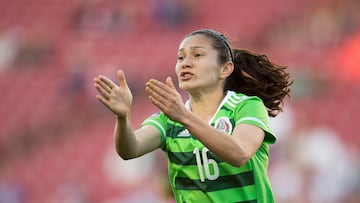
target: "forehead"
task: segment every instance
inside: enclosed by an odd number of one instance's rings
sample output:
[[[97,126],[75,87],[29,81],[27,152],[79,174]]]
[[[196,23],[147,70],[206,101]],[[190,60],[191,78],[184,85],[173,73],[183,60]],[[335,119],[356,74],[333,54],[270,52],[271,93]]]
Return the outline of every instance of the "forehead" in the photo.
[[[200,34],[195,34],[197,35],[190,36],[186,38],[180,43],[179,47],[179,51],[185,49],[193,47],[197,47],[202,48],[200,47],[207,49],[211,48],[211,45],[210,40],[207,36]]]

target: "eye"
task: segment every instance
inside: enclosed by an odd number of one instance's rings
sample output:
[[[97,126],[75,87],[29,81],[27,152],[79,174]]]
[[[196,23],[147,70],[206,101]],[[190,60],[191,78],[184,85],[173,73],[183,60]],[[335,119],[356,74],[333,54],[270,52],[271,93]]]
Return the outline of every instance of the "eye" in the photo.
[[[193,57],[198,58],[202,56],[202,54],[197,53],[193,55],[195,56]]]
[[[184,59],[184,57],[182,56],[178,56],[178,60],[180,61]]]

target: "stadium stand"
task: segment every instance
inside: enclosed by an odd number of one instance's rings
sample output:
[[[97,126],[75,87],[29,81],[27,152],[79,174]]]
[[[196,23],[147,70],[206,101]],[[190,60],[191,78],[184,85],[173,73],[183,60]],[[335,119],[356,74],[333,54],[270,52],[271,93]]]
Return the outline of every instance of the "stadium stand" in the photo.
[[[104,168],[106,153],[112,146],[113,117],[94,99],[95,91],[92,85],[92,78],[100,73],[115,77],[116,68],[124,68],[135,98],[133,117],[135,126],[139,126],[141,121],[156,110],[149,102],[139,102],[145,98],[143,85],[151,76],[162,80],[173,72],[177,47],[183,36],[194,29],[208,27],[223,31],[238,40],[234,44],[254,45],[259,50],[267,51],[278,61],[288,62],[296,76],[303,69],[311,74],[322,72],[325,76],[297,83],[294,99],[290,102],[295,112],[303,116],[310,115],[315,123],[331,127],[339,133],[341,139],[350,146],[360,146],[359,130],[356,115],[360,110],[358,103],[360,97],[359,78],[350,81],[336,78],[336,66],[342,64],[329,64],[328,59],[336,55],[336,47],[322,49],[316,54],[303,51],[287,53],[282,49],[295,50],[285,41],[275,41],[280,44],[275,46],[262,40],[274,33],[274,27],[278,27],[292,19],[297,19],[310,8],[318,8],[330,1],[323,0],[318,2],[294,0],[288,1],[252,1],[248,3],[234,0],[219,4],[217,0],[211,0],[202,2],[187,0],[184,6],[186,15],[181,24],[175,26],[154,17],[158,1],[122,1],[108,0],[100,1],[40,0],[1,0],[0,5],[0,63],[0,113],[0,201],[12,198],[25,203],[54,202],[124,202],[128,200],[140,202],[135,197],[143,192],[150,197],[156,193],[157,181],[153,176],[146,177],[143,182],[136,185],[128,185],[119,181],[117,185],[111,184]],[[11,57],[1,53],[2,46],[15,51]],[[317,87],[311,87],[302,92],[300,88],[306,88],[309,81]],[[6,38],[5,33],[12,32],[15,39]],[[152,174],[159,173],[160,168],[150,168]],[[301,46],[300,49],[311,49],[311,46]],[[347,39],[354,35],[349,34],[342,38]],[[149,201],[157,202],[153,196]],[[161,158],[154,161],[163,162]]]

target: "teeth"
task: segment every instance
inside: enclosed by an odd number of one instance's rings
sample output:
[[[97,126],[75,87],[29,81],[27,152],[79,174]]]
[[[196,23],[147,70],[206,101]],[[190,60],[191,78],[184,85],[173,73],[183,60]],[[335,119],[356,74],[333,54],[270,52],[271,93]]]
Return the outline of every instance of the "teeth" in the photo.
[[[185,76],[192,75],[191,73],[185,72],[186,73],[182,73],[181,76]]]

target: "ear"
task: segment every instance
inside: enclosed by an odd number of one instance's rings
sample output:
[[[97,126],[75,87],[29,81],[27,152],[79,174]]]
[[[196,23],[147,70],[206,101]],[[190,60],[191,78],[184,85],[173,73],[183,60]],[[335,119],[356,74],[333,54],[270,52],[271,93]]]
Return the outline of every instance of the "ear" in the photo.
[[[221,70],[220,75],[219,77],[223,79],[227,78],[233,71],[234,70],[234,66],[233,62],[230,62],[230,61],[226,63],[222,66]]]

